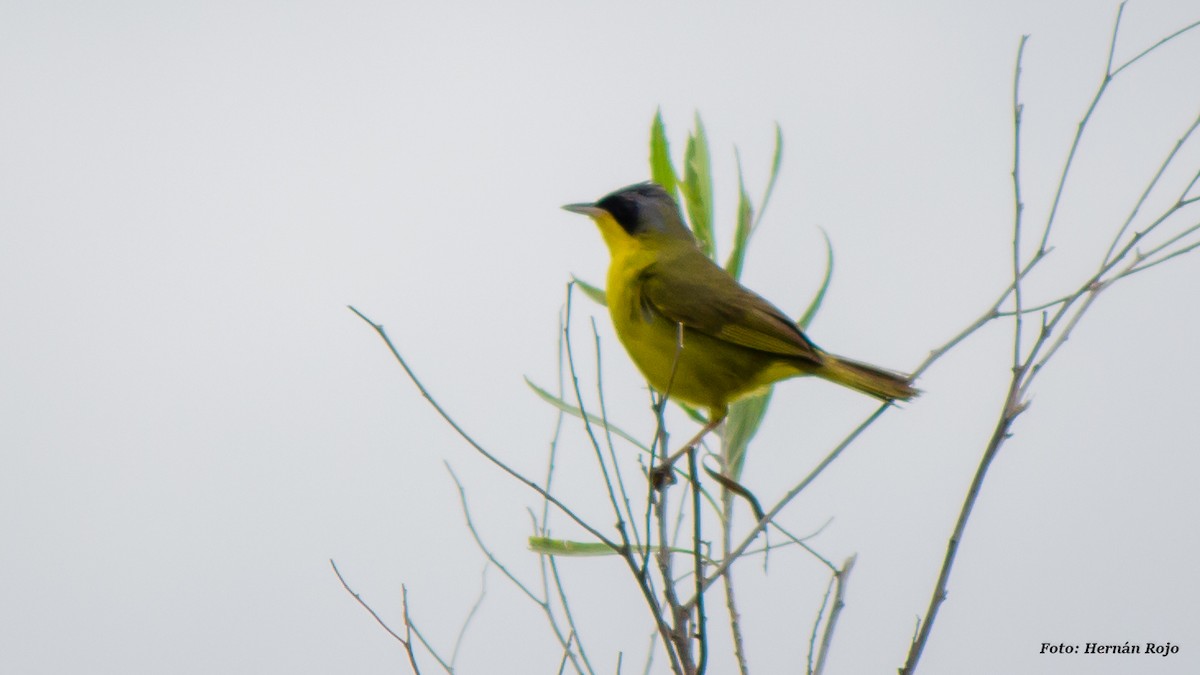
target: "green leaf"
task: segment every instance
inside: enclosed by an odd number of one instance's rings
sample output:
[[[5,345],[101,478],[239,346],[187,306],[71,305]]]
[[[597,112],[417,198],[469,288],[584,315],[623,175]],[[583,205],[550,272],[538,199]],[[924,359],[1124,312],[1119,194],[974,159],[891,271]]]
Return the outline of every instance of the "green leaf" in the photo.
[[[733,479],[726,475],[721,474],[712,470],[706,465],[704,469],[706,473],[726,490],[734,495],[741,497],[748,502],[757,521],[761,521],[766,517],[759,501],[751,491]]]
[[[528,541],[530,550],[540,554],[560,556],[585,556],[616,555],[618,551],[606,544],[595,542],[580,542],[565,540],[552,539],[545,537],[535,537],[531,536]]]
[[[579,408],[533,383],[527,376],[525,380],[528,386],[542,399],[563,412],[577,418],[582,418],[582,414]],[[624,430],[608,422],[606,427],[603,417],[588,413],[587,418],[590,423],[605,428],[613,434],[627,441],[646,454],[654,455],[653,451]],[[705,423],[707,419],[691,408],[680,402],[681,407],[701,423]],[[703,496],[716,512],[720,512],[715,500],[707,491],[702,488],[701,492]],[[685,481],[690,480],[686,472],[676,467],[673,471]]]
[[[726,269],[735,279],[739,279],[742,271],[747,244],[752,230],[753,214],[753,207],[745,187],[740,156],[735,146],[739,194],[736,226],[732,252],[726,264]]]
[[[528,386],[542,399],[562,411],[578,419],[583,417],[582,411],[577,407],[568,403],[562,399],[533,383],[527,376],[525,380]],[[629,442],[644,452],[650,454],[652,450],[630,434],[608,422],[607,425],[602,417],[592,414],[587,414],[587,420],[591,423],[606,428],[615,435]]]
[[[744,466],[746,451],[762,422],[771,399],[774,387],[769,387],[764,391],[739,400],[732,404],[726,422],[724,442],[724,451],[727,474],[733,480],[739,480]]]
[[[782,132],[780,126],[776,122],[776,128],[775,147],[773,157],[772,166],[767,187],[764,193],[757,216],[754,221],[752,231],[757,228],[766,210],[775,187],[782,161],[783,141]]]
[[[715,246],[712,222],[713,218],[712,187],[710,156],[706,133],[698,112],[695,117],[696,128],[694,133],[689,135],[685,153],[684,182],[680,184],[683,194],[689,221],[702,251],[711,258],[715,258]]]
[[[584,293],[588,297],[602,306],[607,306],[607,300],[605,291],[572,275],[572,280]]]
[[[650,164],[652,180],[664,188],[672,197],[676,196],[678,179],[670,157],[670,152],[660,107],[656,112],[652,125],[650,148]]]
[[[824,277],[821,285],[808,307],[797,323],[802,330],[807,330],[812,321],[815,317],[822,303],[831,281],[834,267],[834,258],[830,240],[825,230],[821,230],[826,246],[826,265]]]
[[[547,555],[585,557],[591,556],[614,555],[619,554],[618,550],[606,544],[597,542],[583,542],[532,536],[528,538],[529,549],[536,553]],[[694,554],[691,549],[676,547],[665,547],[673,553],[688,555]],[[638,547],[631,547],[638,556],[642,555],[644,548]],[[701,555],[702,559],[709,564],[716,564],[710,557]],[[663,550],[657,546],[654,550]]]
[[[699,423],[704,424],[708,423],[708,417],[696,409],[683,402],[673,399],[672,399],[691,419]]]

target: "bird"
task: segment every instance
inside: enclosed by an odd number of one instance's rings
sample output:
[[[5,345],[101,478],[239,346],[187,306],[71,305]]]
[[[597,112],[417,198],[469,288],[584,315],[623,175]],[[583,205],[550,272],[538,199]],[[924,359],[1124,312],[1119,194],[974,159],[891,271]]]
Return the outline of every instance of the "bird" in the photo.
[[[813,375],[887,402],[908,401],[919,394],[907,375],[826,352],[813,343],[792,319],[758,294],[742,285],[701,250],[672,195],[655,182],[643,182],[616,190],[593,203],[567,204],[564,209],[593,219],[611,255],[604,294],[617,337],[651,387],[664,396],[708,411],[708,423],[675,457],[695,445],[726,418],[730,404],[780,381],[795,376]]]

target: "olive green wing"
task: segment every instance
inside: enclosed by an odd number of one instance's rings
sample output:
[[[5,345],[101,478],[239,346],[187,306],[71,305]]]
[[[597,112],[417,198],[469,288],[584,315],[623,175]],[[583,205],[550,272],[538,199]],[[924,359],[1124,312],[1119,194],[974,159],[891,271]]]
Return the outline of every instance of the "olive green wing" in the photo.
[[[726,272],[696,250],[696,254],[661,260],[650,266],[642,273],[640,287],[642,306],[688,329],[747,348],[812,361],[815,365],[822,362],[822,353],[786,315],[760,296],[742,286]]]

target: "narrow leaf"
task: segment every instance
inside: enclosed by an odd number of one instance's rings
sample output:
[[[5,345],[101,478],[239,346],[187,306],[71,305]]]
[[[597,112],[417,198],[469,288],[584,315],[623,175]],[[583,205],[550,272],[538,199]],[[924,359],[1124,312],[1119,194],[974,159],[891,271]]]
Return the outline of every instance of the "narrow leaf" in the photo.
[[[572,275],[572,280],[584,293],[588,297],[602,306],[607,306],[607,300],[605,291]]]
[[[825,230],[821,229],[827,251],[825,273],[820,287],[806,310],[797,323],[802,330],[807,330],[819,310],[831,282],[834,266],[834,258],[830,240]]]
[[[777,122],[776,127],[775,147],[770,175],[768,180],[768,184],[761,202],[757,216],[754,221],[753,230],[757,228],[766,210],[769,203],[775,187],[781,165],[783,148],[783,140],[781,128]]]
[[[650,164],[652,180],[664,188],[672,197],[676,196],[678,179],[671,160],[669,146],[660,108],[656,112],[652,125],[650,145]]]
[[[740,400],[731,405],[726,424],[724,443],[725,464],[728,477],[735,481],[740,479],[744,465],[748,446],[760,427],[770,402],[773,391],[773,386],[762,392]]]
[[[587,556],[616,555],[618,551],[604,543],[592,542],[581,542],[566,540],[553,539],[545,537],[532,537],[528,539],[530,551],[541,554],[560,556]]]
[[[704,469],[707,474],[724,488],[733,494],[741,497],[748,502],[755,516],[756,520],[761,521],[766,516],[759,501],[752,492],[736,481],[729,477],[718,473],[705,466]]]
[[[530,550],[536,553],[547,555],[584,557],[593,556],[612,555],[619,554],[618,550],[604,543],[571,541],[544,537],[530,536],[528,540]],[[680,547],[665,547],[668,551],[679,554],[692,555],[693,550]],[[637,556],[643,555],[644,547],[630,547]],[[709,556],[700,556],[709,564],[716,564]],[[664,550],[657,546],[654,550]]]
[[[689,134],[685,154],[684,181],[680,184],[684,197],[688,219],[702,251],[711,258],[715,258],[715,246],[712,222],[712,185],[710,156],[707,138],[699,113],[695,117],[696,128],[694,134]]]
[[[687,404],[677,400],[672,399],[692,420],[702,424],[707,424],[708,420],[708,417],[695,408],[690,406]]]
[[[568,403],[559,397],[533,383],[527,376],[525,380],[528,386],[541,398],[556,408],[576,418],[582,418],[582,413],[579,408]],[[627,432],[609,422],[606,428],[615,435],[627,441],[647,453],[651,453],[650,449]],[[604,419],[596,415],[588,414],[587,418],[590,423],[605,427]]]
[[[567,414],[577,418],[583,418],[580,409],[537,385],[526,376],[525,382],[539,397],[551,405]],[[632,444],[644,453],[653,455],[653,451],[621,428],[614,425],[609,421],[606,427],[610,432]],[[587,418],[589,422],[603,428],[606,426],[603,417],[588,413]],[[703,487],[701,493],[715,511],[719,511],[716,501]],[[706,419],[693,409],[683,404],[679,404],[688,413],[695,416],[698,422],[705,423]],[[688,473],[676,467],[673,471],[680,476],[686,482],[690,481]]]
[[[735,279],[739,279],[743,268],[747,244],[752,230],[753,214],[753,206],[745,187],[740,155],[736,147],[735,148],[739,194],[735,232],[733,246],[729,259],[726,264],[726,269]]]

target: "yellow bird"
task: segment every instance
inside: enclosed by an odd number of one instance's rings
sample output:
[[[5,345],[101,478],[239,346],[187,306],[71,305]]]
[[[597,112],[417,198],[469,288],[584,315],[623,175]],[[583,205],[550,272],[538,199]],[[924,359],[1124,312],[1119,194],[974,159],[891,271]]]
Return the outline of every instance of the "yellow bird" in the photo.
[[[784,312],[742,285],[701,251],[691,231],[685,226],[676,200],[656,183],[642,183],[617,190],[592,204],[569,204],[562,208],[591,217],[599,228],[611,254],[606,291],[607,303],[618,338],[651,386],[662,394],[709,410],[709,422],[685,450],[724,420],[730,404],[781,379],[811,374],[886,401],[907,400],[919,394],[907,376],[821,351]]]

